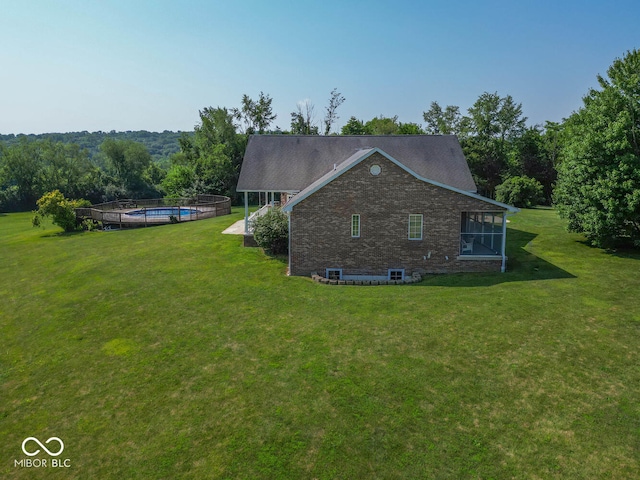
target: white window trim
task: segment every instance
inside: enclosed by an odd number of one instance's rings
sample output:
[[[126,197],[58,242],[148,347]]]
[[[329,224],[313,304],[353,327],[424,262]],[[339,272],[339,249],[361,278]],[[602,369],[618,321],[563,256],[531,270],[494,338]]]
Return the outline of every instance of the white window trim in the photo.
[[[394,272],[401,272],[402,280],[404,280],[405,274],[405,269],[388,269],[387,280],[391,280],[391,273]]]
[[[354,238],[360,238],[361,234],[361,218],[360,214],[353,214],[351,217],[351,237]],[[357,235],[354,235],[354,218],[357,217],[358,219],[358,226]]]
[[[342,280],[343,278],[342,268],[327,268],[325,272],[325,278],[329,279],[329,272],[332,271],[338,271],[339,273],[339,278],[337,279]]]
[[[408,239],[411,240],[418,241],[423,239],[423,235],[424,223],[423,214],[409,214],[408,221]],[[413,217],[414,216],[419,216],[420,218],[420,237],[418,238],[412,238],[411,235],[411,217]]]

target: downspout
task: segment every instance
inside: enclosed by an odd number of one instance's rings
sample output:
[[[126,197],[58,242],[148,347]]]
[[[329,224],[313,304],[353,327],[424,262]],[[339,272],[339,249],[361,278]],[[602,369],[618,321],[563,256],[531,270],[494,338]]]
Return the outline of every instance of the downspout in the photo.
[[[245,236],[248,232],[248,220],[249,216],[248,209],[249,211],[248,204],[248,193],[246,190],[244,193],[245,213],[245,225],[244,230]]]
[[[292,211],[288,212],[287,211],[288,221],[288,266],[289,270],[288,274],[291,276],[292,275],[291,270],[291,258],[292,252],[291,254],[292,249],[291,248],[292,239],[291,234],[291,217]]]

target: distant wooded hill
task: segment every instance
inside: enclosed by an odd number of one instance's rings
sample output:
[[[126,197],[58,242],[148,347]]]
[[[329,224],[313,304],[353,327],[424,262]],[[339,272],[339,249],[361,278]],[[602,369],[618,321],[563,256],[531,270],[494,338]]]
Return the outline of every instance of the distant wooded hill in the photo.
[[[72,143],[77,144],[82,148],[87,149],[92,157],[99,152],[99,148],[103,141],[108,138],[119,140],[131,140],[143,144],[156,162],[164,163],[171,154],[178,152],[180,148],[178,140],[182,134],[192,135],[194,132],[174,132],[170,131],[156,132],[143,131],[107,132],[90,132],[84,131],[80,132],[60,133],[4,135],[0,134],[0,141],[8,146],[19,143],[21,137],[31,141],[48,139],[55,142]]]

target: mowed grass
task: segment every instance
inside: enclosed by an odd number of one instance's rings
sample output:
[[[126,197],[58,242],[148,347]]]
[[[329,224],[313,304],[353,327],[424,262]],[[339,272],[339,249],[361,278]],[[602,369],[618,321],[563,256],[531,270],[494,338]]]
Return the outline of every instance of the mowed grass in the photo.
[[[241,247],[242,238],[220,232],[242,215],[236,208],[231,216],[183,224],[124,231],[63,235],[58,228],[32,229],[29,214],[0,215],[0,478],[146,479],[151,478],[307,479],[524,478],[629,479],[640,478],[640,254],[609,253],[586,246],[579,236],[567,234],[553,210],[526,210],[510,219],[508,273],[434,276],[414,286],[335,287],[285,275],[286,264],[255,249]],[[44,469],[14,467],[14,460],[24,458],[20,444],[28,437],[63,439],[70,468]]]

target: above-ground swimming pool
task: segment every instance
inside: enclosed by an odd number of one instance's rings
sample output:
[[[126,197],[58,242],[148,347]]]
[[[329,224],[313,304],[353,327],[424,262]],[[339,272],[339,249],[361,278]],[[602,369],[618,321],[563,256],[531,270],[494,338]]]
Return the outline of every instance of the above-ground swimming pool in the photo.
[[[203,212],[194,208],[178,207],[152,207],[150,208],[145,208],[126,212],[125,215],[134,216],[160,217],[165,216],[174,216],[176,217],[202,214]]]
[[[198,220],[231,214],[231,202],[229,197],[218,195],[199,194],[194,197],[186,198],[146,199],[121,199],[90,206],[75,209],[77,222],[89,221],[101,227],[111,229],[115,227],[139,227],[151,225],[157,225]]]

